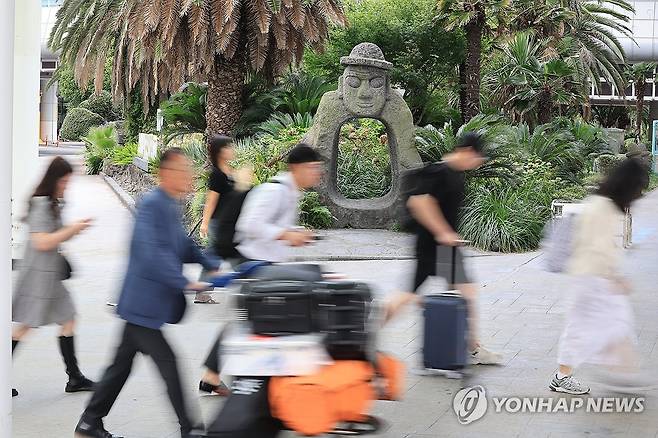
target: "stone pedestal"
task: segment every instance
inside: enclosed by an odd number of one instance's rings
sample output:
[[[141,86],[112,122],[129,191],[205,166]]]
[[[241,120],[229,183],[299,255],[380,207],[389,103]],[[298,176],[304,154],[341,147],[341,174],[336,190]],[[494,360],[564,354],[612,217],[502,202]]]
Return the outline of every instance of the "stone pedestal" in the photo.
[[[604,128],[609,137],[609,146],[613,154],[619,154],[624,146],[624,140],[625,131],[621,129],[617,128]]]
[[[311,129],[302,141],[316,148],[325,160],[326,170],[322,183],[317,189],[322,200],[336,218],[338,227],[371,228],[389,228],[396,223],[395,211],[401,196],[401,177],[404,171],[423,165],[415,146],[415,133],[412,114],[402,96],[391,88],[388,71],[393,65],[385,60],[381,51],[375,44],[363,43],[356,46],[348,57],[341,58],[341,64],[346,67],[344,73],[340,78],[338,90],[326,93],[322,98]],[[349,121],[358,118],[372,118],[380,121],[386,126],[392,173],[391,189],[385,196],[373,199],[348,199],[339,192],[337,185],[339,151],[338,146],[341,127]]]

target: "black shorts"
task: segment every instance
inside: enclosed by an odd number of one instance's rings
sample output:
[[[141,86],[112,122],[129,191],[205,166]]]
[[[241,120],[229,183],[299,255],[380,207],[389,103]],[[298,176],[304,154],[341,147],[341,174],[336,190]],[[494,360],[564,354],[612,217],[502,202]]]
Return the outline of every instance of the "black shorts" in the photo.
[[[454,248],[454,265],[454,281],[451,283],[452,271],[453,247],[441,246],[437,246],[435,251],[417,253],[417,262],[412,291],[416,292],[427,279],[434,276],[444,278],[449,284],[467,284],[471,283],[464,264],[464,258],[462,248]]]

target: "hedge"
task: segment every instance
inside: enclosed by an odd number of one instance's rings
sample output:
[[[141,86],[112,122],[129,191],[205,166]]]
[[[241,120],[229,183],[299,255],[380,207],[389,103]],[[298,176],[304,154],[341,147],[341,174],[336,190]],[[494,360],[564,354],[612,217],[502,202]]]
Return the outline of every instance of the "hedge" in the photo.
[[[114,106],[112,101],[112,97],[110,93],[106,91],[103,91],[99,94],[93,94],[87,99],[82,102],[78,107],[86,109],[99,115],[106,121],[113,121],[119,118],[118,112]]]
[[[84,108],[73,108],[66,113],[60,132],[60,136],[63,140],[74,141],[79,141],[82,137],[86,135],[91,127],[102,125],[104,121],[102,116]]]

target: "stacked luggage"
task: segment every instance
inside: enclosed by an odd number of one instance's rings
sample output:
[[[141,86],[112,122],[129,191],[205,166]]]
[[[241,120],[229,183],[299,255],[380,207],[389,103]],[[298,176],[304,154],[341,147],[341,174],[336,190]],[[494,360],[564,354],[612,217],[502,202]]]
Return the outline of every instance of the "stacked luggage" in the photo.
[[[244,323],[257,343],[259,339],[285,347],[287,341],[318,335],[327,354],[328,361],[313,372],[305,375],[278,375],[240,376],[235,378],[230,397],[206,436],[216,438],[276,437],[282,429],[289,429],[305,436],[314,436],[337,431],[352,434],[373,433],[380,427],[379,420],[366,414],[375,399],[398,399],[405,368],[394,358],[375,352],[371,318],[373,311],[371,290],[366,284],[353,281],[325,281],[319,267],[315,265],[296,264],[292,265],[272,265],[261,267],[241,286],[236,298],[236,306],[247,319]]]

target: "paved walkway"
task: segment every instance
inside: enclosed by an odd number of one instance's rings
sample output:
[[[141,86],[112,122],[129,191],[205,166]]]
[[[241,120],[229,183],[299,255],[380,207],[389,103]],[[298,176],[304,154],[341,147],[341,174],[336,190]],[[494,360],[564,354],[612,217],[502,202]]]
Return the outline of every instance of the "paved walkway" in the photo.
[[[485,437],[611,436],[654,437],[658,431],[658,404],[653,396],[647,399],[644,412],[637,414],[596,414],[580,412],[569,414],[497,414],[491,405],[483,418],[469,425],[459,425],[452,409],[452,397],[463,385],[482,384],[490,396],[551,396],[545,385],[555,366],[555,351],[569,297],[569,279],[541,272],[537,253],[469,258],[482,287],[481,309],[485,344],[506,354],[506,367],[495,368],[475,367],[472,376],[464,382],[436,377],[408,376],[405,397],[401,402],[378,402],[373,412],[390,422],[390,428],[379,436],[392,438]],[[69,283],[79,311],[77,346],[82,369],[92,378],[99,378],[115,346],[119,322],[105,302],[117,293],[123,272],[132,218],[100,177],[77,175],[73,180],[66,213],[70,218],[96,217],[95,226],[69,244],[67,249],[77,274]],[[64,393],[65,374],[56,343],[57,330],[53,327],[36,330],[18,349],[14,364],[14,384],[22,394],[14,399],[14,438],[69,437],[89,395]],[[640,347],[644,364],[655,369],[658,362],[658,321],[655,315],[658,308],[654,267],[658,246],[658,192],[640,201],[635,213],[635,245],[628,253],[627,269],[633,276],[637,290],[632,299],[636,313]],[[146,357],[135,361],[134,371],[106,422],[108,429],[131,438],[160,438],[177,437],[177,426],[162,384],[152,363]],[[209,420],[222,402],[216,398],[198,399],[194,391],[207,348],[226,317],[224,306],[191,305],[182,324],[166,328],[166,334],[178,353],[188,397],[196,410]],[[412,265],[410,260],[371,260],[328,263],[333,269],[370,282],[380,299],[407,285]],[[418,360],[420,315],[411,309],[379,334],[383,349],[396,353],[411,365]],[[396,254],[405,245],[392,245],[385,232],[378,243],[369,237],[351,248],[365,247],[367,255],[377,254],[376,248]],[[333,232],[323,245],[331,245],[331,240],[360,235],[355,231]],[[586,381],[591,370],[582,369],[581,377]],[[593,396],[607,395],[602,391],[594,389]]]

